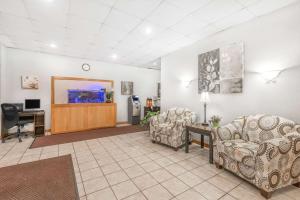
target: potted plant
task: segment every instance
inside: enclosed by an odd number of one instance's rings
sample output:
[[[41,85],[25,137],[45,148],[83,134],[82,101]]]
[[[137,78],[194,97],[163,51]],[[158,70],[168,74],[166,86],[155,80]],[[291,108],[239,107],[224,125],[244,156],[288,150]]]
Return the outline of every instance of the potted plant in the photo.
[[[220,126],[221,117],[220,117],[216,115],[212,116],[210,121],[212,125],[212,127],[216,128]]]
[[[143,116],[145,117],[141,120],[140,125],[143,126],[147,126],[148,129],[149,125],[149,122],[150,118],[159,114],[159,111],[155,112],[151,111],[148,111],[146,115],[147,116]]]
[[[112,103],[113,101],[113,91],[110,91],[106,92],[106,103]]]

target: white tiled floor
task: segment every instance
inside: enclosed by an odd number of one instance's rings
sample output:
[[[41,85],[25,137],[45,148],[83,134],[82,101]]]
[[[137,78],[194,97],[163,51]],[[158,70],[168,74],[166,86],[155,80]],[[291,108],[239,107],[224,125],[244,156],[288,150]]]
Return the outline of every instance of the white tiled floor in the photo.
[[[226,200],[233,200],[237,199],[248,200],[263,199],[256,188],[239,178],[224,170],[217,170],[215,166],[208,163],[208,150],[202,149],[197,145],[192,145],[188,154],[184,153],[183,149],[176,152],[170,148],[160,145],[151,143],[145,132],[141,132],[77,142],[32,149],[28,149],[33,140],[32,138],[25,138],[22,143],[18,143],[15,139],[7,141],[5,144],[0,144],[0,167],[33,161],[68,154],[72,154],[74,168],[76,175],[76,179],[81,200],[152,200],[213,200],[217,199]],[[300,189],[293,186],[274,192],[272,200],[293,200],[300,199]]]

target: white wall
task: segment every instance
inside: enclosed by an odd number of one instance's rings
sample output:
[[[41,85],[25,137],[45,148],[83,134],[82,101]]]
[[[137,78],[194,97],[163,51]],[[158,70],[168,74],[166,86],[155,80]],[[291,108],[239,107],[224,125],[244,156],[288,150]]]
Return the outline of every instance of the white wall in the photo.
[[[51,76],[60,76],[77,77],[114,80],[115,101],[117,104],[117,121],[127,121],[127,100],[128,96],[122,96],[120,91],[121,85],[121,80],[134,82],[134,90],[135,94],[140,96],[142,104],[144,105],[147,97],[154,96],[156,95],[157,82],[160,82],[160,70],[145,69],[134,67],[102,62],[85,60],[39,53],[7,48],[7,67],[5,77],[6,88],[5,99],[8,102],[24,102],[25,98],[41,98],[41,109],[46,110],[46,128],[50,128],[50,116],[51,92],[50,80]],[[27,90],[21,89],[21,75],[35,75],[39,77],[39,90]],[[92,69],[88,72],[83,71],[80,66],[84,63],[89,63]]]
[[[162,105],[163,111],[174,106],[180,106],[187,107],[197,112],[203,120],[203,106],[200,102],[200,96],[197,90],[198,85],[197,80],[193,81],[190,87],[186,88],[182,86],[181,80],[190,80],[197,79],[198,75],[198,60],[197,56],[202,53],[236,42],[244,42],[245,46],[245,65],[244,92],[241,94],[217,94],[211,95],[212,102],[208,106],[208,116],[216,114],[222,116],[224,124],[238,116],[259,113],[264,113],[275,114],[295,120],[300,124],[300,115],[299,111],[300,105],[300,19],[300,3],[279,10],[271,14],[240,25],[214,35],[196,43],[191,46],[181,49],[162,58],[162,68],[161,72],[162,86]],[[250,72],[266,71],[289,68],[282,72],[276,84],[266,84],[259,74]]]
[[[6,50],[5,46],[0,43],[0,105],[1,105],[4,99],[3,96],[5,95],[3,94],[4,88],[4,75],[6,60]],[[1,129],[2,124],[2,120],[0,120],[0,131]],[[2,112],[0,108],[0,114],[1,116],[1,112]]]

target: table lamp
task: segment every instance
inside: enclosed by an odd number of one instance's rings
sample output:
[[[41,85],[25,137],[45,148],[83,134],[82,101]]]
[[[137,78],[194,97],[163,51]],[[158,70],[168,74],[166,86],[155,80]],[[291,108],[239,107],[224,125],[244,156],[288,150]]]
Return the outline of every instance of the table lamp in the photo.
[[[204,122],[201,124],[204,126],[208,126],[209,124],[207,123],[206,116],[207,103],[210,102],[209,93],[210,92],[202,92],[200,97],[200,101],[204,103]]]

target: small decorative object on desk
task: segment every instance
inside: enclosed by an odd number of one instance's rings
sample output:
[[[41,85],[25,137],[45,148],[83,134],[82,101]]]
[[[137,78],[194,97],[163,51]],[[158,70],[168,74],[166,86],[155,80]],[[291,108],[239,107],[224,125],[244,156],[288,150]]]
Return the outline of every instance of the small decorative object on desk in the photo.
[[[220,117],[216,115],[214,115],[213,117],[212,115],[210,122],[212,126],[212,127],[216,128],[220,126],[221,117]]]

